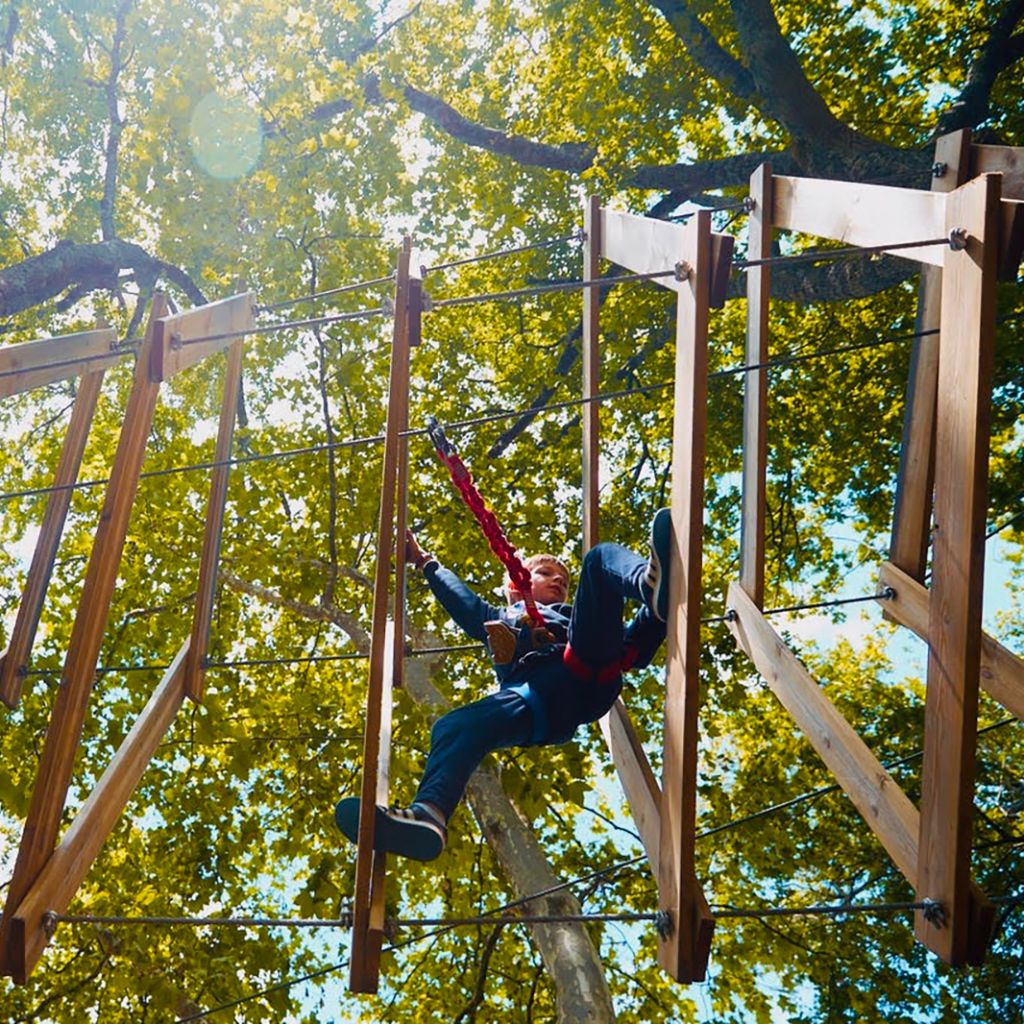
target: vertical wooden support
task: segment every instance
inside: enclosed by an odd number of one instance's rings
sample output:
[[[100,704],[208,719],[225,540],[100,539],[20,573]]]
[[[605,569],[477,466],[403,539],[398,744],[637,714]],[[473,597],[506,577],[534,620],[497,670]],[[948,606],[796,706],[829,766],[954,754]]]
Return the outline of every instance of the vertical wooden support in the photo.
[[[229,346],[226,356],[219,424],[211,480],[190,642],[184,673],[186,695],[195,702],[201,701],[212,617],[229,478],[235,420],[241,385],[243,362],[243,339],[239,338]]]
[[[971,934],[971,921],[979,916],[970,889],[970,862],[981,633],[987,478],[994,337],[996,267],[999,241],[1000,175],[981,176],[950,195],[947,205],[946,229],[963,228],[969,235],[966,250],[948,252],[943,275],[935,457],[935,534],[928,639],[929,645],[917,896],[940,901],[947,917],[941,926],[918,914],[916,928],[919,939],[949,963],[962,963],[972,956],[980,938]]]
[[[600,296],[598,287],[583,288],[583,349],[582,353],[583,379],[582,397],[586,403],[582,409],[583,462],[582,470],[583,514],[583,552],[587,551],[599,541],[599,438],[600,404],[594,400],[600,387],[600,357],[599,338]],[[601,213],[598,196],[589,196],[585,202],[584,213],[583,281],[594,280],[600,276],[601,239]]]
[[[409,347],[409,306],[411,239],[406,238],[398,260],[394,325],[380,503],[363,755],[363,769],[356,863],[352,943],[349,976],[350,991],[364,993],[378,991],[380,950],[383,938],[383,903],[385,858],[374,853],[374,810],[378,799],[387,802],[386,779],[380,774],[382,751],[389,750],[392,678],[395,636],[388,622],[390,567],[395,554],[396,490],[400,458],[400,435],[408,415]]]
[[[143,710],[115,754],[107,768],[14,914],[12,922],[12,948],[17,952],[11,972],[16,983],[24,983],[47,943],[44,916],[48,911],[63,914],[125,807],[158,745],[170,726],[184,698],[183,670],[188,640],[175,657]]]
[[[890,547],[890,561],[915,579],[923,582],[926,571],[934,471],[934,444],[936,384],[938,374],[940,313],[943,271],[941,267],[923,264],[921,272],[915,334],[912,351]],[[950,192],[961,185],[969,172],[970,131],[965,129],[942,137],[936,141],[935,161],[945,169],[933,178],[932,192]]]
[[[95,667],[104,632],[160,384],[150,381],[148,371],[156,321],[166,310],[164,297],[158,293],[153,299],[147,331],[136,364],[136,370],[74,625],[62,678],[49,725],[26,823],[8,892],[0,934],[7,974],[12,964],[26,962],[24,945],[14,948],[15,937],[10,928],[11,918],[53,852],[94,677]]]
[[[705,975],[714,923],[695,873],[695,846],[702,570],[703,507],[707,400],[707,348],[711,244],[710,211],[699,211],[686,228],[686,244],[681,256],[690,266],[688,286],[680,289],[677,307],[675,395],[672,474],[672,542],[669,612],[667,628],[668,656],[658,889],[660,909],[668,911],[673,925],[670,935],[659,943],[659,962],[671,976],[682,982],[701,981]]]
[[[771,265],[750,267],[747,272],[747,337],[745,355],[746,364],[761,367],[746,372],[744,389],[742,505],[740,559],[740,584],[758,607],[763,607],[764,599],[767,446],[767,369],[762,366],[768,359],[769,316],[771,279]],[[762,164],[751,177],[750,194],[753,206],[749,216],[748,255],[749,259],[762,259],[771,256],[774,195],[771,170],[769,164]]]
[[[80,380],[54,480],[55,490],[50,494],[9,644],[0,662],[0,698],[12,709],[19,700],[28,665],[29,654],[34,640],[60,540],[96,407],[105,371],[101,369],[84,374]]]

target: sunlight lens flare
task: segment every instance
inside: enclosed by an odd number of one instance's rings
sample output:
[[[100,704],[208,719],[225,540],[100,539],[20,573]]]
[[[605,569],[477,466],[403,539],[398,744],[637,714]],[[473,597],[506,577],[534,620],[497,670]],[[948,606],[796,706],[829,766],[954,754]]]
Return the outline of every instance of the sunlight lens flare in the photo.
[[[197,162],[204,171],[213,177],[221,179],[233,179],[243,177],[254,168],[260,156],[262,136],[259,118],[240,98],[222,96],[212,92],[200,100],[193,111],[189,131],[189,141]]]

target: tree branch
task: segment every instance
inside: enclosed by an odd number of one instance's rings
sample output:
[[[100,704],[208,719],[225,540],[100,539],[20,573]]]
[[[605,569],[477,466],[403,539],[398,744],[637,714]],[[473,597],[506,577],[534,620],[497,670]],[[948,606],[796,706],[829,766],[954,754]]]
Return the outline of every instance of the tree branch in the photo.
[[[105,241],[116,238],[115,209],[119,149],[119,145],[124,126],[118,110],[118,82],[120,74],[126,65],[121,63],[121,51],[124,40],[127,14],[134,0],[123,0],[116,10],[115,31],[110,52],[110,69],[106,81],[102,83],[107,101],[109,129],[105,153],[104,187],[100,205],[101,237]]]
[[[991,91],[998,75],[1024,57],[1024,34],[1012,34],[1024,16],[1024,0],[1007,0],[1005,7],[992,26],[988,36],[971,65],[965,85],[958,98],[940,118],[936,127],[936,136],[967,127],[974,127],[984,122],[991,114],[990,99]]]
[[[143,291],[151,289],[161,276],[177,286],[198,306],[208,301],[186,272],[151,256],[140,246],[117,238],[97,243],[75,243],[62,241],[49,250],[0,270],[0,317],[8,317],[52,299],[72,287],[75,299],[92,291],[101,289],[116,291],[120,271],[131,270]]]

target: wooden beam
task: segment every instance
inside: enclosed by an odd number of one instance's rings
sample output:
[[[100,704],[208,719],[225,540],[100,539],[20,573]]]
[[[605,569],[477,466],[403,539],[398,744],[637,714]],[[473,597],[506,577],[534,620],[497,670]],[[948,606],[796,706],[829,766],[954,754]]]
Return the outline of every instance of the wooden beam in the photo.
[[[188,644],[187,640],[180,649],[130,731],[122,742],[103,775],[78,812],[60,843],[15,911],[12,923],[13,977],[16,983],[23,984],[40,956],[48,940],[43,918],[47,912],[64,913],[137,786],[157,747],[169,728],[184,698],[183,671]]]
[[[981,639],[980,670],[980,686],[994,699],[1018,718],[1024,718],[1024,659],[1014,654],[988,634],[983,633]],[[930,600],[928,589],[891,563],[883,563],[880,569],[879,588],[891,587],[895,594],[894,598],[878,600],[886,617],[910,629],[924,640],[928,639]]]
[[[582,486],[583,553],[597,544],[599,539],[599,440],[600,404],[596,400],[582,406],[582,443],[583,447]],[[600,296],[598,288],[583,288],[582,351],[583,376],[582,395],[585,402],[597,396],[600,385]],[[584,215],[583,280],[594,280],[600,276],[600,261],[602,253],[602,213],[597,196],[591,196],[585,201]]]
[[[849,245],[869,247],[945,238],[944,198],[934,192],[830,180],[777,176],[774,180],[774,199],[771,221],[777,228],[828,238]],[[892,251],[892,255],[941,267],[947,244],[938,244],[933,246]]]
[[[636,215],[601,209],[597,229],[601,254],[610,261],[634,273],[645,274],[674,269],[682,250],[685,227],[679,224]],[[672,275],[653,279],[653,283],[678,292],[686,282],[676,280]]]
[[[619,776],[629,807],[631,816],[646,853],[651,874],[657,881],[660,856],[660,817],[661,791],[639,737],[622,701],[619,697],[609,712],[600,721],[601,730]]]
[[[12,709],[19,700],[30,654],[73,492],[72,487],[77,479],[104,375],[104,370],[93,370],[84,375],[79,384],[54,480],[55,490],[50,493],[27,578],[25,587],[7,649],[0,661],[0,698]]]
[[[394,324],[377,540],[377,548],[363,754],[363,767],[355,878],[352,944],[349,974],[350,991],[362,993],[376,993],[379,981],[379,959],[382,931],[378,926],[374,892],[384,891],[384,859],[377,857],[375,867],[374,836],[375,806],[379,791],[382,750],[388,749],[384,732],[390,721],[391,672],[387,669],[394,653],[394,639],[389,643],[388,610],[392,560],[395,554],[396,488],[400,458],[400,434],[408,415],[409,360],[408,329],[411,241],[406,238],[398,260]]]
[[[212,619],[229,478],[235,420],[241,386],[243,362],[243,339],[237,338],[229,347],[226,356],[219,423],[206,517],[189,649],[184,674],[186,695],[197,703],[202,700],[205,669]]]
[[[1015,282],[1018,276],[1020,265],[1024,256],[1024,200],[1013,200],[1003,198],[1001,205],[1001,237],[998,274],[999,281]]]
[[[973,144],[971,148],[970,159],[970,177],[993,172],[1002,174],[1002,198],[1007,199],[1024,200],[1024,147]]]
[[[711,264],[710,211],[699,211],[688,223],[678,257],[692,268],[678,299],[676,322],[676,355],[671,504],[672,524],[669,612],[667,627],[667,668],[658,888],[660,909],[668,911],[673,924],[671,934],[659,941],[659,962],[671,976],[682,983],[704,980],[714,923],[697,878],[695,860],[702,569],[703,505],[707,414],[708,328]]]
[[[929,650],[925,722],[918,880],[918,897],[937,900],[945,907],[946,921],[940,926],[917,914],[916,931],[922,942],[949,963],[964,963],[970,955],[972,922],[970,868],[985,542],[987,476],[995,320],[995,295],[1000,219],[1000,175],[987,173],[948,195],[945,226],[963,228],[970,236],[965,250],[948,252],[943,278],[936,434],[935,511],[936,526],[928,636]]]
[[[149,357],[157,320],[167,309],[162,293],[153,298],[149,323],[136,366],[136,370],[72,632],[61,683],[50,720],[28,814],[8,892],[0,935],[5,951],[5,967],[10,967],[9,919],[35,881],[53,851],[94,678],[96,662],[106,623],[160,384],[148,380]]]
[[[767,448],[767,416],[768,384],[766,363],[768,359],[771,265],[749,267],[747,274],[747,325],[745,359],[746,365],[759,365],[759,369],[747,371],[744,377],[744,394],[741,538],[740,547],[740,583],[758,607],[763,607],[764,599]],[[763,163],[751,176],[750,195],[753,205],[748,222],[748,254],[751,259],[763,259],[771,256],[773,231],[771,216],[774,205],[771,166]]]
[[[751,659],[774,693],[796,722],[871,829],[878,837],[897,867],[913,886],[916,881],[919,813],[895,781],[874,756],[745,592],[736,582],[729,587],[727,605],[736,615],[728,624],[740,647]]]
[[[709,306],[714,309],[723,308],[727,299],[728,287],[733,271],[732,260],[735,244],[735,239],[732,235],[711,233],[711,259]]]
[[[915,331],[918,336],[913,341],[890,546],[890,561],[919,581],[925,578],[930,531],[934,472],[934,434],[942,281],[941,266],[924,265],[921,273]],[[949,193],[962,184],[966,177],[970,150],[970,131],[965,129],[944,136],[936,141],[935,164],[944,172],[933,177],[932,190],[936,193]]]
[[[177,373],[204,360],[209,356],[229,346],[253,328],[255,295],[250,291],[181,313],[162,318],[157,327],[156,339],[151,352],[151,379],[155,381],[167,380]]]
[[[117,332],[113,328],[104,327],[93,330],[21,343],[0,348],[0,399],[57,381],[93,372],[101,372],[125,358],[126,353],[111,351],[117,340]]]

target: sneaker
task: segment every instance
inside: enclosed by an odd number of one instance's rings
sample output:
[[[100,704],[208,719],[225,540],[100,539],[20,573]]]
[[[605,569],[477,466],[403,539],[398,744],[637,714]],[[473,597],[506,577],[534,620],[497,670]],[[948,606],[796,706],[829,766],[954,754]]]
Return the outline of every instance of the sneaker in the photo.
[[[656,513],[652,521],[650,536],[650,556],[641,588],[648,606],[656,618],[667,622],[669,597],[669,579],[668,568],[670,563],[672,528],[670,508],[663,508]]]
[[[447,835],[446,827],[418,803],[409,808],[376,806],[374,849],[421,861],[429,861],[438,857],[445,848]],[[341,832],[354,843],[358,841],[360,797],[347,797],[338,802],[335,811],[335,821]]]

